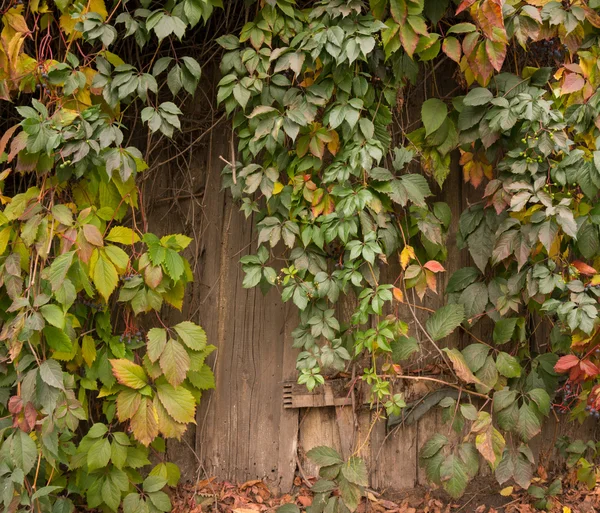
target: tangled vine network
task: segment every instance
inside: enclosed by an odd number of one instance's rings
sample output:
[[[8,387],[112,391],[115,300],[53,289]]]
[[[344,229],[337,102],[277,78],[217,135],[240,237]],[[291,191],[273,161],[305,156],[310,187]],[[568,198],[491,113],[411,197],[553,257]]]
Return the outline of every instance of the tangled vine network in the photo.
[[[406,406],[402,390],[407,379],[428,379],[418,367],[424,356],[432,355],[439,372],[429,380],[459,391],[438,401],[445,418],[461,437],[434,434],[419,453],[428,478],[458,498],[486,459],[501,484],[510,480],[524,488],[531,487],[535,458],[529,444],[551,412],[567,412],[574,421],[600,417],[598,297],[600,290],[600,208],[595,204],[600,188],[600,0],[361,0],[225,2],[218,0],[83,0],[1,1],[0,94],[4,116],[1,138],[0,285],[0,500],[6,511],[70,512],[83,507],[151,513],[172,508],[164,487],[177,484],[180,470],[171,462],[150,463],[150,450],[160,456],[167,438],[180,438],[193,419],[203,391],[215,386],[206,358],[214,350],[201,327],[188,320],[169,327],[164,308],[180,309],[194,269],[180,253],[195,241],[181,233],[159,237],[149,232],[142,184],[156,166],[156,145],[203,128],[181,118],[188,97],[197,91],[203,65],[222,48],[217,100],[229,115],[237,138],[223,180],[259,233],[257,254],[242,257],[245,287],[276,288],[301,311],[293,334],[300,382],[313,390],[332,372],[351,374],[365,385],[373,409],[389,417],[398,417]],[[318,446],[307,454],[320,466],[321,511],[354,511],[368,481],[365,463],[354,455],[345,463],[333,449]],[[599,469],[595,443],[575,440],[561,447],[583,483],[594,487]],[[456,270],[445,283],[445,306],[428,308],[446,272],[449,234],[473,264]],[[460,214],[438,198],[459,166],[471,201]],[[424,98],[416,119],[405,122],[412,101],[422,89]],[[459,85],[449,92],[435,78],[441,68]],[[462,350],[443,341],[457,332],[466,343]],[[337,308],[346,297],[353,313],[344,317]],[[177,161],[189,146],[160,162]],[[555,490],[540,491],[540,501]]]

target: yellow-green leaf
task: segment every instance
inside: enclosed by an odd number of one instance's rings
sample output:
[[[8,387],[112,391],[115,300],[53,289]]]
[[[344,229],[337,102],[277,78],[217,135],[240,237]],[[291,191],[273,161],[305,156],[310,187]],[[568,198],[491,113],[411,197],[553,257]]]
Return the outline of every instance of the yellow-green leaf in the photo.
[[[175,387],[181,384],[185,379],[190,366],[190,359],[188,354],[184,347],[178,342],[172,339],[167,342],[159,360],[160,366],[168,382]]]
[[[206,347],[207,337],[203,328],[189,321],[185,321],[173,326],[182,341],[191,349],[197,351],[201,351]]]
[[[93,281],[98,291],[104,298],[107,302],[111,294],[115,289],[118,283],[118,273],[113,263],[109,260],[104,252],[101,252],[95,265],[93,276]]]
[[[118,243],[129,245],[139,242],[140,240],[139,236],[130,228],[121,226],[114,226],[110,231],[108,235],[105,240]]]
[[[110,359],[113,374],[119,383],[133,389],[140,389],[147,385],[147,375],[142,367],[127,359]]]
[[[96,348],[94,339],[89,335],[85,335],[83,338],[81,352],[82,350],[82,356],[88,367],[91,367],[96,358]]]
[[[134,437],[143,445],[148,446],[158,435],[158,416],[153,403],[149,398],[143,397],[136,412],[133,416],[130,424]]]
[[[138,410],[142,397],[139,392],[129,389],[131,390],[124,390],[118,394],[116,402],[117,406],[117,416],[120,422],[124,422],[132,417]]]
[[[196,405],[194,397],[188,390],[183,387],[174,387],[165,383],[157,385],[157,394],[160,401],[168,413],[176,422],[183,423],[195,422],[195,413]]]

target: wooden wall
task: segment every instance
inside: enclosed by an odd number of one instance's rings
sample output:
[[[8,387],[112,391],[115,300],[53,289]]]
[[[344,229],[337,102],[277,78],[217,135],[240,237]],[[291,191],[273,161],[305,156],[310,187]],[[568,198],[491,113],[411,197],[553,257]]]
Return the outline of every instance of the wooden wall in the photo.
[[[436,408],[415,424],[387,431],[384,421],[376,421],[368,409],[361,409],[354,415],[350,406],[286,410],[283,406],[283,384],[296,378],[295,363],[297,351],[293,349],[290,333],[296,325],[297,313],[293,305],[282,303],[278,292],[274,290],[264,297],[258,289],[242,289],[243,274],[239,261],[240,257],[256,249],[256,237],[252,220],[246,220],[227,192],[221,190],[222,157],[229,159],[231,134],[227,123],[215,112],[208,125],[216,125],[206,138],[186,151],[186,164],[163,166],[144,185],[151,229],[159,233],[184,232],[197,241],[188,251],[196,277],[182,315],[173,315],[174,322],[184,316],[204,326],[210,342],[218,347],[211,360],[216,376],[216,390],[204,394],[197,418],[197,426],[186,433],[183,442],[168,444],[169,458],[182,466],[184,479],[191,481],[214,476],[221,480],[243,482],[252,479],[265,479],[275,488],[289,492],[298,468],[306,475],[314,475],[315,469],[303,456],[311,447],[322,444],[335,446],[346,456],[356,451],[367,460],[372,488],[396,491],[427,483],[418,465],[418,450],[432,433],[448,433],[449,428],[442,423]],[[448,275],[469,262],[468,256],[455,247],[458,218],[469,198],[457,165],[438,198],[451,206],[453,221],[448,241],[449,258],[446,267],[448,272],[439,277],[439,287],[442,292]],[[553,438],[569,428],[552,423],[536,441],[539,452],[550,455]],[[443,297],[428,292],[425,305],[435,309],[442,304]],[[392,263],[383,273],[389,278],[398,275],[398,266]],[[459,346],[463,343],[461,334],[456,334],[446,343]],[[484,324],[474,332],[489,339]],[[418,314],[417,318],[423,323],[426,315]],[[405,311],[406,319],[411,319],[410,311]],[[590,431],[594,426],[585,426],[583,430]]]

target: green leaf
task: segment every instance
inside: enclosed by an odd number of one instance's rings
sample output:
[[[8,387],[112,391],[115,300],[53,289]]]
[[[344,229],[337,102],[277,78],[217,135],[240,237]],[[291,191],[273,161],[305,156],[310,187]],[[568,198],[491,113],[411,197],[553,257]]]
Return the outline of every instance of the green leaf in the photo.
[[[32,470],[37,459],[38,453],[36,443],[23,431],[19,429],[10,438],[10,455],[12,459],[11,462],[14,466],[23,470],[24,474],[28,474]],[[8,439],[3,443],[9,443]]]
[[[64,281],[67,273],[72,263],[75,252],[71,251],[61,255],[54,259],[49,269],[49,280],[54,292],[60,288]]]
[[[477,87],[468,93],[463,100],[464,105],[471,106],[478,106],[487,104],[493,99],[493,95],[488,89],[481,87]]]
[[[62,369],[60,363],[53,359],[49,359],[42,363],[39,369],[39,373],[42,380],[47,384],[53,387],[64,390],[63,379],[63,374]]]
[[[115,439],[111,443],[111,461],[118,469],[122,469],[125,465],[127,460],[127,455],[128,451],[126,446],[119,444]]]
[[[64,329],[65,325],[65,318],[63,310],[58,306],[54,304],[46,304],[41,307],[40,311],[45,320],[51,325],[62,330]]]
[[[330,447],[326,446],[318,446],[311,449],[306,453],[307,457],[313,461],[319,466],[328,466],[343,463],[343,460],[337,451]]]
[[[457,456],[452,454],[447,457],[442,463],[440,470],[440,476],[442,485],[449,495],[455,499],[461,497],[465,490],[469,480],[465,463],[458,458]]]
[[[174,326],[175,330],[183,342],[191,349],[197,351],[201,351],[206,347],[207,339],[204,329],[193,323],[188,321],[184,321]]]
[[[215,388],[215,378],[212,370],[208,365],[204,364],[199,371],[192,371],[188,372],[188,379],[194,386],[200,390],[206,390]]]
[[[159,491],[157,492],[149,493],[148,496],[152,504],[156,509],[165,513],[171,511],[172,507],[170,500],[168,496],[165,492]]]
[[[548,416],[550,412],[550,398],[547,392],[543,389],[539,388],[536,388],[528,392],[529,397],[534,401],[538,408],[538,409],[543,415]]]
[[[277,513],[301,513],[299,508],[296,504],[292,503],[287,503],[277,508]]]
[[[472,372],[476,372],[480,370],[484,365],[486,360],[489,353],[490,348],[483,344],[476,343],[474,344],[469,344],[466,348],[462,350],[462,354],[469,368]]]
[[[463,267],[452,274],[448,282],[446,289],[446,293],[453,293],[462,291],[478,279],[481,275],[478,269],[471,267]]]
[[[521,373],[521,367],[518,360],[512,356],[504,352],[500,352],[497,357],[496,362],[496,366],[500,374],[508,378],[520,377]]]
[[[392,360],[396,363],[398,363],[409,358],[413,354],[419,351],[420,347],[418,342],[415,338],[406,336],[401,336],[393,340],[392,340],[390,345],[392,350]]]
[[[360,457],[352,456],[342,467],[341,472],[348,481],[357,485],[366,486],[368,485],[368,472],[365,463]]]
[[[112,475],[106,477],[102,486],[101,493],[102,499],[107,506],[112,510],[116,512],[118,509],[121,502],[121,491],[117,483],[113,480]]]
[[[150,475],[156,475],[161,477],[167,480],[167,485],[173,487],[177,486],[181,476],[180,470],[176,464],[169,462],[164,463],[160,463],[154,467],[150,473]]]
[[[463,306],[459,304],[449,304],[439,309],[427,320],[426,325],[427,331],[434,341],[439,340],[447,336],[455,330],[462,322],[465,316]]]
[[[193,395],[186,389],[182,387],[175,388],[169,384],[159,384],[157,387],[157,395],[160,402],[169,414],[176,422],[185,423],[194,422],[196,403]]]
[[[462,354],[458,349],[454,348],[451,349],[447,348],[443,348],[443,351],[447,354],[453,365],[454,370],[457,376],[462,380],[467,383],[474,383],[479,385],[483,385],[482,381],[475,376],[470,369]]]
[[[423,459],[427,459],[432,457],[438,453],[442,448],[446,446],[449,442],[446,436],[436,433],[430,438],[428,440],[419,451],[419,457]]]
[[[531,404],[524,403],[519,409],[517,430],[523,441],[527,442],[535,436],[541,431],[541,422]]]
[[[185,270],[183,259],[175,250],[171,249],[167,249],[165,255],[164,262],[167,272],[172,279],[176,281],[180,279],[183,274]]]
[[[423,103],[421,110],[421,118],[426,131],[426,136],[427,136],[436,131],[443,124],[447,117],[448,113],[448,108],[444,102],[436,98],[431,98]]]
[[[493,333],[493,337],[494,343],[500,345],[504,344],[508,342],[512,339],[513,334],[519,318],[511,317],[513,318],[505,318],[501,319],[495,324]]]
[[[167,478],[155,474],[151,474],[144,480],[143,484],[143,488],[144,492],[148,493],[155,492],[161,490],[166,486],[167,482]]]
[[[111,453],[111,448],[109,440],[105,438],[97,440],[90,448],[87,453],[87,459],[88,471],[91,472],[97,469],[106,467],[110,461]]]
[[[178,342],[172,339],[170,339],[166,344],[159,360],[160,367],[169,383],[175,387],[181,384],[185,379],[190,366],[190,359],[188,354],[184,347]]]
[[[44,337],[49,346],[55,351],[60,352],[70,353],[73,347],[70,339],[66,333],[60,329],[53,326],[46,326],[43,330]]]
[[[352,512],[356,510],[360,501],[361,495],[361,490],[359,486],[349,481],[341,474],[338,479],[338,483],[341,497],[344,503],[348,509]]]

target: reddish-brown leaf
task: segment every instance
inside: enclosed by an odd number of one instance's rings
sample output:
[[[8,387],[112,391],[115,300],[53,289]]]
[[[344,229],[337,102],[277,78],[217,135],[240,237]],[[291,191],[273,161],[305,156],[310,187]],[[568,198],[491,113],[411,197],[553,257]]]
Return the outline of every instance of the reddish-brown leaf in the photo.
[[[507,45],[502,42],[494,42],[490,40],[486,40],[486,52],[489,58],[490,62],[496,71],[501,71],[503,63],[506,57]]]
[[[25,407],[25,411],[24,413],[26,422],[30,431],[34,429],[37,419],[37,412],[34,406],[31,402],[28,402]]]
[[[419,36],[413,29],[409,24],[403,24],[400,28],[400,39],[403,47],[407,54],[412,58],[419,41]]]
[[[450,36],[445,38],[442,45],[442,50],[449,58],[458,63],[460,62],[462,54],[461,43],[454,37]]]
[[[504,24],[504,18],[502,14],[502,0],[483,0],[478,9],[474,10],[473,14],[477,23],[487,38],[493,41],[506,43],[507,39]]]
[[[457,15],[467,9],[477,1],[475,0],[463,0],[459,6],[458,7],[456,13]]]
[[[561,90],[561,95],[569,94],[580,90],[584,87],[585,83],[584,78],[580,75],[576,73],[569,73],[565,76]]]
[[[13,396],[9,399],[8,404],[8,409],[11,414],[17,414],[21,412],[23,407],[23,405],[22,400],[20,396]]]

